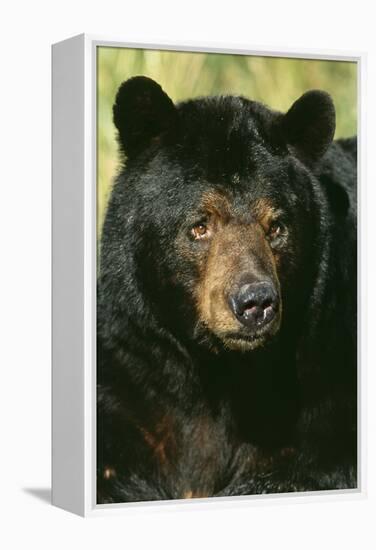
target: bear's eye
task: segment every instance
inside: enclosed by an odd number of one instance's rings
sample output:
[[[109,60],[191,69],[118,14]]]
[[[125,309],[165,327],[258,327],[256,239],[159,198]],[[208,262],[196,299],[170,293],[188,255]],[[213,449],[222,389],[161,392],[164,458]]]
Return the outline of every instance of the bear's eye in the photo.
[[[202,223],[199,223],[194,226],[193,226],[191,230],[191,234],[194,240],[198,240],[200,239],[207,238],[209,235],[209,230],[206,224]]]
[[[280,245],[285,241],[286,235],[286,229],[284,225],[280,222],[273,222],[270,226],[267,235],[269,242],[272,247],[276,247]]]
[[[277,222],[273,222],[270,227],[268,233],[269,238],[272,240],[276,238],[281,234],[282,230],[281,224]]]

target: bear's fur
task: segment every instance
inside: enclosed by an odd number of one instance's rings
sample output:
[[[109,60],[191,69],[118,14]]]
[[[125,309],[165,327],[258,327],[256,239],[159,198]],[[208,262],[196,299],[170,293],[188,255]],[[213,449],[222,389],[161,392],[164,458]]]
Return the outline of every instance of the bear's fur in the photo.
[[[333,141],[336,113],[330,96],[323,91],[307,91],[285,115],[242,97],[229,96],[200,98],[175,105],[157,83],[145,77],[135,77],[120,85],[113,111],[123,163],[112,192],[101,237],[97,333],[98,404],[97,461],[98,503],[353,488],[357,486],[357,465],[356,174],[356,138]]]

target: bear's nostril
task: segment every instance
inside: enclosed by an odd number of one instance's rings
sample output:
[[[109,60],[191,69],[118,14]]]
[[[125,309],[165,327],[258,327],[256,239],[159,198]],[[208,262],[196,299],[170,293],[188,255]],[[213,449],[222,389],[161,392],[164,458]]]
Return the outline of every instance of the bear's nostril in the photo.
[[[238,312],[241,316],[242,315],[248,312],[255,312],[258,307],[259,307],[256,303],[250,302],[249,303],[241,304],[239,304],[238,308]]]
[[[264,311],[263,307],[254,306],[251,308],[246,308],[242,316],[242,317],[246,323],[247,324],[251,324],[255,323],[258,325],[262,324],[265,318]]]

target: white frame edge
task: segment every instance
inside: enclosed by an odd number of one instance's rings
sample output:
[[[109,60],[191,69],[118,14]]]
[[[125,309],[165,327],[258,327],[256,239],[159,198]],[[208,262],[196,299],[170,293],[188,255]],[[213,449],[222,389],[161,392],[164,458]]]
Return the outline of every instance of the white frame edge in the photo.
[[[365,167],[366,156],[365,141],[365,53],[282,49],[278,51],[272,48],[208,43],[171,44],[156,40],[154,44],[137,43],[82,34],[52,46],[52,138],[52,209],[53,213],[52,300],[52,504],[83,516],[93,516],[124,513],[142,513],[146,511],[207,509],[283,503],[314,502],[364,498],[366,494],[366,445],[365,438],[366,416],[366,364],[365,295],[366,287],[365,250],[365,218],[366,190]],[[358,489],[235,497],[96,505],[96,230],[96,51],[98,46],[186,51],[198,51],[281,57],[351,61],[358,63],[358,197],[358,411]]]
[[[84,73],[84,38],[79,36],[53,46],[52,53],[52,500],[53,504],[81,515],[85,514],[84,497],[85,492],[84,479],[85,434],[84,417],[85,406],[84,397],[85,378],[83,368],[85,355],[84,346],[84,291],[84,222],[83,209],[85,200],[84,173],[85,121],[84,116],[85,96]]]

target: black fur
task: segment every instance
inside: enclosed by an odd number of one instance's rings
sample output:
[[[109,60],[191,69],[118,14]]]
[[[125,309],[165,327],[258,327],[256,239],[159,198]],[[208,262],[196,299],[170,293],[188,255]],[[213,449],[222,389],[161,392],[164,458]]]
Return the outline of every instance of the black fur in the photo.
[[[332,141],[335,125],[334,106],[325,92],[308,92],[284,115],[243,97],[208,97],[174,105],[159,85],[141,76],[121,85],[113,111],[121,148],[128,158],[115,183],[103,228],[98,293],[98,503],[182,498],[186,496],[231,495],[352,488],[357,487],[356,250],[356,139]],[[224,188],[240,214],[245,203],[265,196],[277,203],[289,228],[290,240],[278,272],[283,304],[282,326],[277,334],[262,347],[248,352],[227,350],[210,331],[198,327],[195,305],[190,297],[197,276],[191,254],[182,254],[177,241],[196,220],[196,207],[204,191]]]

